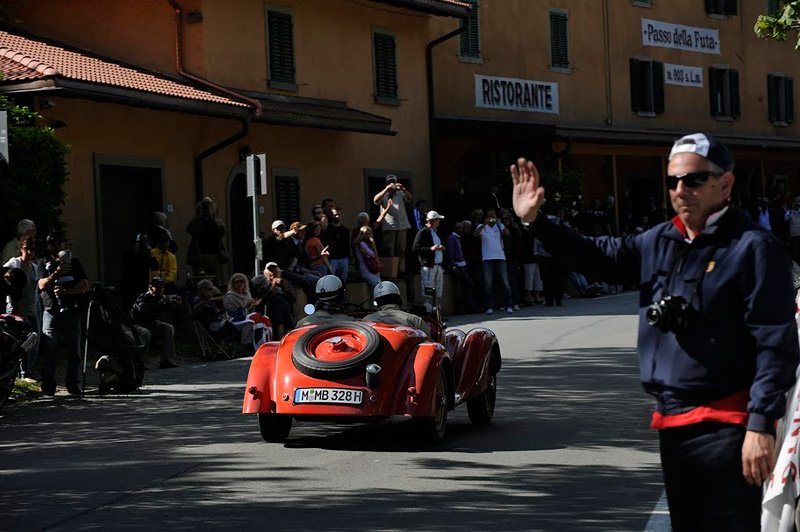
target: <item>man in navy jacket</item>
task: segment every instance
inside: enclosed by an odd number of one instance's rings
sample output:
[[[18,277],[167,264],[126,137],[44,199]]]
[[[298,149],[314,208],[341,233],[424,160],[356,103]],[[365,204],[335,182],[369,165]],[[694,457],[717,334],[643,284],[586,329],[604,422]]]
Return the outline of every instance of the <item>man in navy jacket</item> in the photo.
[[[663,472],[673,530],[760,530],[761,483],[768,481],[775,462],[775,423],[784,413],[786,391],[792,386],[799,355],[790,259],[780,241],[730,205],[734,160],[728,148],[708,134],[698,133],[678,138],[670,153],[666,182],[676,217],[640,234],[623,237],[583,237],[539,214],[545,195],[534,163],[521,159],[511,169],[514,184],[513,207],[523,222],[555,257],[577,271],[606,274],[637,272],[640,285],[638,347],[641,380],[645,391],[657,400],[651,426],[658,429]]]

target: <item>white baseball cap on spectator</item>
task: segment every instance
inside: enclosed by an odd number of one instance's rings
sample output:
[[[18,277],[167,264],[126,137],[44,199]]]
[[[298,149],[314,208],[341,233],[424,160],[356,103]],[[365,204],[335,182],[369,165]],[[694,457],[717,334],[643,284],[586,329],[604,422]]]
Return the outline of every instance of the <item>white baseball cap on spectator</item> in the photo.
[[[445,217],[434,210],[432,210],[428,212],[426,216],[426,220],[442,219],[446,218]]]
[[[278,228],[278,227],[285,226],[285,223],[281,220],[276,220],[272,223],[271,228],[274,230]]]

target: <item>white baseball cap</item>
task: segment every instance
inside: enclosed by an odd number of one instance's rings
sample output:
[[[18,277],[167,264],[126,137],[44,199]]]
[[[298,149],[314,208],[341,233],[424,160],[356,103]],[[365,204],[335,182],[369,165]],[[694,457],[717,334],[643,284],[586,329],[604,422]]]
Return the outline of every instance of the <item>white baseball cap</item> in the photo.
[[[432,210],[427,213],[426,218],[428,220],[440,219],[444,219],[445,217],[434,210]]]
[[[273,230],[276,229],[281,226],[285,226],[285,223],[281,220],[275,220],[272,224],[271,226]]]

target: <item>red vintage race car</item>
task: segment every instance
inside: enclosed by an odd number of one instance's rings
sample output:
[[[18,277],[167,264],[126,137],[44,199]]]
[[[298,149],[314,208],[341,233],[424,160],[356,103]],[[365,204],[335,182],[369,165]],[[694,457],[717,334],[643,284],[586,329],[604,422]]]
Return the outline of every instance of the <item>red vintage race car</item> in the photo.
[[[466,401],[469,418],[474,424],[489,424],[494,412],[497,384],[496,376],[501,366],[501,355],[496,335],[486,328],[475,328],[466,333],[456,329],[444,330],[434,315],[424,317],[431,328],[432,341],[422,331],[408,326],[356,321],[333,322],[321,325],[307,325],[291,331],[279,342],[266,343],[259,348],[251,363],[244,397],[243,414],[257,414],[262,438],[268,442],[282,442],[289,436],[293,421],[383,422],[394,419],[410,418],[423,442],[440,443],[445,437],[448,412]]]

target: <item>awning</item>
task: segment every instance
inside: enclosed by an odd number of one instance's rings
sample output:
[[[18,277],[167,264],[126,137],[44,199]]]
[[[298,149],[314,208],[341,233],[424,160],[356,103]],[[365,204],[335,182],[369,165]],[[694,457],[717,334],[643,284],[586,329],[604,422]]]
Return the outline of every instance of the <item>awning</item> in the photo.
[[[468,2],[456,0],[372,0],[373,2],[386,4],[440,16],[445,16],[461,18],[465,18],[469,16],[470,6]]]

